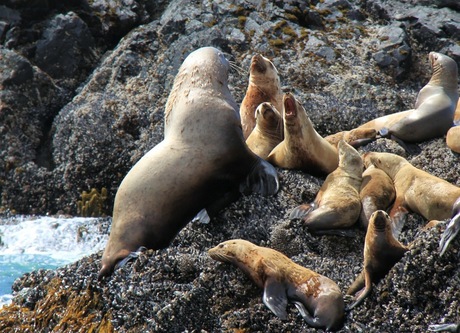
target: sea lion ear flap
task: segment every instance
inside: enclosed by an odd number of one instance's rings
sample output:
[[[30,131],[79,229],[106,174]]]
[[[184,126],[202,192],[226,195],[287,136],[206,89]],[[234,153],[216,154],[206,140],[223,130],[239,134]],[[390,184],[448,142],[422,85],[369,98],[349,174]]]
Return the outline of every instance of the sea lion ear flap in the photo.
[[[277,193],[279,189],[279,182],[277,172],[275,168],[271,164],[264,160],[258,157],[258,161],[243,183],[240,184],[240,192],[246,193],[246,192],[250,191],[262,194],[263,195],[269,195]]]
[[[264,288],[263,302],[274,314],[282,320],[287,320],[287,315],[286,308],[288,303],[285,286],[274,278],[267,278]]]

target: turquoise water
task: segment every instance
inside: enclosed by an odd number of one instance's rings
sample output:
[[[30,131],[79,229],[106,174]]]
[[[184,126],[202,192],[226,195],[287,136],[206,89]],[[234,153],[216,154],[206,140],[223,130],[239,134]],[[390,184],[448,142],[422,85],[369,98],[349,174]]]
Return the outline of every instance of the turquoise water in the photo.
[[[108,237],[106,227],[101,226],[100,220],[92,218],[70,218],[36,217],[19,216],[6,219],[0,219],[0,307],[10,302],[12,297],[11,287],[15,279],[28,272],[39,269],[53,269],[73,262],[83,257],[104,249]]]

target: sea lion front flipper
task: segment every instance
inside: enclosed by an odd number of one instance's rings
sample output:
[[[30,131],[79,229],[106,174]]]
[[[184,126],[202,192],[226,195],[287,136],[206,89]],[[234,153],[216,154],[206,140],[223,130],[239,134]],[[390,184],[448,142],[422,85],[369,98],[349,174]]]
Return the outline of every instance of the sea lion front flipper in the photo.
[[[460,331],[460,324],[431,324],[433,325],[429,325],[428,330],[438,332],[447,332],[456,333]]]
[[[210,217],[208,214],[206,209],[204,207],[192,220],[192,222],[198,222],[204,224],[208,224],[210,221]]]
[[[460,231],[460,213],[453,217],[447,226],[441,237],[439,245],[440,256],[442,256],[448,248],[451,242],[457,235]]]
[[[259,158],[258,162],[242,184],[240,184],[240,192],[247,192],[248,190],[254,192],[259,193],[263,195],[268,195],[277,193],[279,189],[279,182],[277,172],[275,168],[271,164],[264,160]]]
[[[347,308],[347,310],[351,310],[362,303],[365,299],[370,293],[372,289],[372,283],[371,278],[369,272],[364,271],[364,275],[365,285],[364,289],[358,292],[359,296],[357,297],[355,302]]]
[[[134,252],[132,252],[127,256],[123,259],[117,262],[114,268],[114,270],[118,269],[122,267],[127,263],[132,260],[138,258],[141,253],[142,252],[146,250],[147,250],[147,248],[143,246],[141,246]]]
[[[317,328],[323,327],[325,325],[321,323],[318,323],[318,318],[313,317],[308,311],[304,305],[304,304],[299,301],[293,301],[294,304],[298,310],[303,319],[311,326]]]
[[[294,219],[302,219],[306,217],[310,212],[317,208],[317,205],[313,202],[309,204],[303,204],[298,206],[292,210],[290,214],[289,219],[293,220]]]
[[[278,317],[282,320],[287,320],[287,315],[286,308],[288,303],[285,286],[274,278],[268,277],[265,283],[264,290],[263,301],[266,306]]]

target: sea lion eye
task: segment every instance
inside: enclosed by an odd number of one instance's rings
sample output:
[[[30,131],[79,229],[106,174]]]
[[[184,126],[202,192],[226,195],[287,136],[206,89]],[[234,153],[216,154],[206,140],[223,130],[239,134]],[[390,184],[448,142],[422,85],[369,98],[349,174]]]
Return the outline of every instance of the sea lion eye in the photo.
[[[225,246],[223,244],[219,244],[218,247],[219,248],[223,248]]]

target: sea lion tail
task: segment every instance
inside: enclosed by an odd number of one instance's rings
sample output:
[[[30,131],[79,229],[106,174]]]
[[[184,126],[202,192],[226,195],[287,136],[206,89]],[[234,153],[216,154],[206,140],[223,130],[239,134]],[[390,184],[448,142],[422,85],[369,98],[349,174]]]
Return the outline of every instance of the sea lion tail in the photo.
[[[276,169],[269,163],[263,159],[259,158],[255,166],[249,174],[244,182],[240,184],[240,192],[247,192],[247,190],[265,195],[268,195],[277,193],[279,189],[279,181]]]

